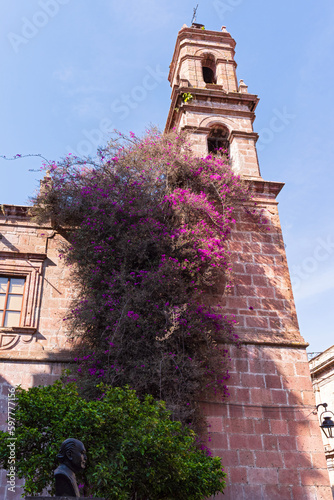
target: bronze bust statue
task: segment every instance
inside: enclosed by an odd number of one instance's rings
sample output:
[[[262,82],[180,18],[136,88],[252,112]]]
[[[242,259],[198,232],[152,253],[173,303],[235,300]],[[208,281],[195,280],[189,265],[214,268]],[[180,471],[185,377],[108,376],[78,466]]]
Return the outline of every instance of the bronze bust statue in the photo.
[[[73,438],[69,438],[62,443],[60,451],[57,456],[58,460],[61,462],[58,468],[54,471],[56,492],[56,496],[65,496],[80,497],[80,495],[76,479],[75,473],[81,471],[85,468],[87,457],[85,448],[82,442]]]

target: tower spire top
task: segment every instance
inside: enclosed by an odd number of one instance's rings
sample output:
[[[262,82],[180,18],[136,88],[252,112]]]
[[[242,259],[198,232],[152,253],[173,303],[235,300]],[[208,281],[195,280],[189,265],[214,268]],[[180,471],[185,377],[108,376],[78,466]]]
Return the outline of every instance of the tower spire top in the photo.
[[[197,22],[197,11],[199,4],[197,4],[197,5],[193,10],[193,15],[191,23],[192,24]]]

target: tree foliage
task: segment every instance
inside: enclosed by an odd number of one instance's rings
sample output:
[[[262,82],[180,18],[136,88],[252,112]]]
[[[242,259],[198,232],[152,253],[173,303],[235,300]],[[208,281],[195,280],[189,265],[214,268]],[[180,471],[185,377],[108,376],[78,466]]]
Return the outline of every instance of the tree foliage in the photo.
[[[225,342],[235,340],[231,323],[218,307],[211,307],[207,299],[208,295],[229,286],[230,268],[226,242],[234,222],[233,213],[234,207],[248,199],[247,190],[223,157],[195,158],[183,135],[172,134],[165,137],[151,131],[141,140],[131,133],[129,139],[113,139],[105,149],[100,150],[96,161],[69,156],[61,162],[50,165],[40,193],[35,200],[35,213],[38,221],[51,219],[54,226],[65,235],[69,243],[61,251],[67,264],[72,266],[73,281],[77,296],[67,316],[69,334],[75,345],[81,349],[72,379],[79,380],[84,394],[89,397],[97,397],[96,385],[98,381],[117,386],[130,385],[142,398],[147,393],[164,400],[176,419],[186,423],[195,420],[200,391],[209,390],[225,395],[227,374]]]
[[[50,494],[54,494],[54,483],[53,472],[58,465],[56,458],[62,442],[71,436],[84,442],[87,452],[88,460],[84,475],[79,480],[85,484],[85,494],[118,500],[168,500],[201,499],[223,490],[225,484],[223,479],[225,475],[221,468],[220,459],[211,457],[197,447],[194,432],[171,420],[163,402],[156,402],[152,396],[146,396],[141,402],[133,390],[125,388],[100,387],[103,395],[98,401],[87,401],[80,397],[74,383],[63,386],[59,380],[52,386],[31,388],[27,391],[17,388],[17,404],[15,412],[15,437],[16,475],[25,478],[24,494],[38,495],[46,488]],[[0,431],[0,466],[10,468],[9,434]]]

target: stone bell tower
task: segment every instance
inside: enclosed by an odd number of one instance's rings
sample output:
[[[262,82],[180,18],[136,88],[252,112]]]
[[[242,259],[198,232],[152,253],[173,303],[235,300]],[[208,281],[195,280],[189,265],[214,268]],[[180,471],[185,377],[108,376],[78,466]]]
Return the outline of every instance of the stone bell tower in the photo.
[[[172,102],[166,125],[166,131],[174,127],[191,132],[190,136],[193,144],[194,151],[200,155],[207,155],[208,137],[218,144],[220,139],[222,143],[229,143],[234,169],[248,178],[258,178],[260,175],[256,150],[256,143],[258,135],[254,133],[252,124],[255,118],[255,110],[259,100],[257,96],[249,93],[247,87],[242,80],[237,84],[236,69],[237,65],[234,60],[235,48],[236,43],[223,26],[222,32],[209,31],[201,29],[201,25],[196,24],[189,28],[183,28],[179,33],[170,69],[169,78],[172,88]],[[187,94],[192,96],[185,101]]]
[[[240,346],[230,345],[231,365],[228,384],[230,397],[224,402],[208,398],[202,403],[210,428],[210,447],[216,455],[220,456],[227,475],[228,486],[221,500],[265,500],[332,499],[331,491],[315,404],[306,352],[307,344],[300,335],[278,213],[276,198],[283,186],[280,182],[266,181],[261,177],[256,150],[257,135],[252,129],[259,97],[250,93],[242,79],[238,85],[234,57],[236,44],[224,26],[220,32],[206,30],[202,25],[195,23],[190,27],[183,26],[178,35],[169,75],[172,90],[171,103],[165,131],[173,129],[187,131],[194,151],[199,157],[222,150],[229,152],[233,170],[250,183],[255,199],[266,220],[266,224],[259,224],[241,207],[235,215],[236,222],[229,242],[234,278],[234,286],[229,294],[212,296],[212,304],[223,306],[227,314],[235,317]]]

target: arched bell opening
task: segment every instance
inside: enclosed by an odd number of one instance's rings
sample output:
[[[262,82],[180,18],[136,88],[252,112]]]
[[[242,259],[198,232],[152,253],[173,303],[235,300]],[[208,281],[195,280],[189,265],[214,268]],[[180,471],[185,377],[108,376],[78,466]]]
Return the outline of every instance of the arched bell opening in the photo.
[[[216,155],[229,159],[230,151],[229,131],[226,127],[219,125],[212,127],[207,139],[208,153]]]
[[[205,83],[212,84],[216,84],[216,65],[214,56],[211,54],[205,54],[202,59],[202,67],[203,79]]]

